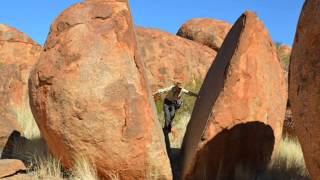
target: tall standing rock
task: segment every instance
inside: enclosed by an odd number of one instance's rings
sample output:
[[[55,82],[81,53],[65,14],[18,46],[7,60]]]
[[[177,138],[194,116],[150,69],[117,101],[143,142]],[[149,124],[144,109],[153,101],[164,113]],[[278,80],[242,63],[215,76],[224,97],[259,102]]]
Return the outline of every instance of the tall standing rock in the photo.
[[[78,155],[87,157],[97,168],[99,175],[106,178],[111,174],[116,173],[122,180],[137,179],[171,179],[171,172],[162,134],[161,128],[156,118],[155,110],[150,93],[145,81],[143,65],[136,51],[136,44],[131,15],[127,1],[121,0],[91,0],[74,5],[62,13],[53,24],[39,61],[31,76],[30,82],[31,106],[37,122],[52,153],[60,159],[67,168],[71,168],[74,162],[74,157]]]
[[[195,18],[190,20],[181,26],[176,35],[186,38],[202,44],[207,46],[217,51],[219,50],[227,34],[230,30],[232,26],[231,24],[224,21],[214,19],[206,18]]]
[[[301,144],[307,167],[312,178],[313,179],[319,179],[320,175],[320,168],[319,164],[320,160],[320,118],[320,70],[320,13],[319,9],[320,5],[320,0],[307,0],[304,5],[297,28],[297,29],[290,62],[289,83],[289,96],[292,112],[292,117],[295,124],[295,130]]]
[[[182,175],[183,179],[202,179],[204,176],[207,179],[236,179],[238,170],[252,171],[256,173],[266,168],[272,156],[273,151],[281,137],[283,121],[285,114],[287,96],[285,78],[277,55],[275,46],[272,41],[267,30],[263,24],[255,14],[250,12],[245,12],[237,21],[227,36],[214,62],[209,70],[201,89],[193,111],[191,119],[188,125],[183,147],[183,170]]]
[[[28,82],[29,74],[33,66],[37,61],[41,51],[41,46],[39,45],[23,33],[14,28],[10,27],[6,25],[0,24],[0,118],[0,154],[2,153],[3,149],[6,145],[11,134],[15,131],[21,131],[21,128],[18,122],[19,118],[25,118],[28,113],[32,117],[29,105],[28,90]]]
[[[138,28],[136,30],[139,51],[146,68],[146,73],[153,91],[172,85],[174,80],[179,81],[186,85],[191,84],[195,81],[199,81],[202,82],[213,60],[216,55],[215,51],[207,47],[183,38],[156,29]]]

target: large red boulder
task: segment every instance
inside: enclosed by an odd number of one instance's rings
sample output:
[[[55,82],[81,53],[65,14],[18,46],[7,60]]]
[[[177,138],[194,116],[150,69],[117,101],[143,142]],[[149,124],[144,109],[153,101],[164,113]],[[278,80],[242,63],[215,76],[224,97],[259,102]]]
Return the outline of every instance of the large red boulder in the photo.
[[[180,27],[180,28],[177,33],[177,35],[188,39],[193,40],[204,45],[208,46],[213,49],[217,51],[219,50],[227,34],[230,30],[232,26],[230,23],[223,21],[214,19],[206,18],[195,18],[188,21]]]
[[[1,115],[0,124],[0,155],[8,140],[13,131],[21,131],[21,128],[17,120],[23,121],[27,121],[20,118],[27,117],[23,115],[29,114],[32,117],[29,105],[28,90],[28,80],[30,72],[33,66],[37,61],[42,47],[39,45],[23,33],[14,28],[10,27],[6,25],[0,24],[0,117]]]
[[[175,81],[179,81],[186,85],[191,84],[196,81],[202,82],[216,54],[215,51],[207,47],[183,38],[156,29],[140,28],[136,28],[138,46],[141,58],[145,64],[147,76],[153,91],[172,85]]]
[[[144,67],[137,54],[135,35],[131,15],[127,1],[119,0],[106,1],[102,0],[92,0],[77,4],[64,11],[54,22],[39,61],[31,75],[30,84],[30,90],[32,110],[42,133],[52,153],[69,169],[73,166],[75,155],[86,156],[97,168],[99,175],[105,178],[112,173],[118,174],[119,178],[124,180],[133,179],[171,179],[171,170],[165,147],[161,128],[157,120],[153,101],[144,76]]]
[[[285,114],[287,99],[287,93],[284,73],[276,53],[276,48],[271,39],[267,29],[255,14],[251,12],[245,12],[237,21],[227,36],[214,62],[210,68],[202,86],[189,123],[183,145],[183,168],[182,175],[183,179],[202,179],[203,176],[207,179],[237,179],[237,173],[239,169],[256,173],[266,168],[281,137],[283,121]]]
[[[319,164],[320,160],[320,118],[320,70],[320,13],[319,9],[320,5],[320,0],[307,0],[304,5],[297,28],[296,34],[291,57],[289,77],[289,96],[292,112],[292,117],[295,124],[295,130],[301,144],[307,167],[312,178],[316,180],[320,178],[320,168]]]

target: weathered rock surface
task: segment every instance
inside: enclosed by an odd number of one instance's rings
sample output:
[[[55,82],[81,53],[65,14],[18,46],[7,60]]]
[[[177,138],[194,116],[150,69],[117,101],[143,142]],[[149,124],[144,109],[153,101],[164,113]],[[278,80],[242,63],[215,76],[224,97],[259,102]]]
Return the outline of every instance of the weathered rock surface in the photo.
[[[271,39],[267,30],[263,24],[255,14],[250,12],[245,12],[237,21],[226,38],[214,62],[209,70],[202,86],[189,124],[188,125],[183,147],[183,170],[182,175],[183,179],[200,179],[205,176],[208,179],[236,179],[238,170],[247,170],[256,173],[266,168],[279,141],[281,136],[283,121],[285,114],[287,99],[287,94],[284,73],[276,53],[276,48]]]
[[[320,87],[320,28],[320,13],[319,9],[320,5],[320,0],[307,0],[305,3],[302,11],[300,17],[291,56],[289,82],[289,97],[291,105],[293,122],[295,122],[295,130],[301,144],[306,164],[312,179],[319,179],[320,175],[320,168],[319,164],[320,160],[320,130],[320,123],[319,119],[320,115],[320,95],[319,91]]]
[[[1,159],[0,162],[0,178],[3,178],[8,176],[13,175],[20,171],[25,171],[26,169],[26,168],[22,161],[14,159]]]
[[[100,0],[93,0],[77,4],[64,11],[53,24],[50,33],[39,61],[31,76],[30,83],[30,89],[32,110],[42,133],[51,151],[68,168],[72,167],[75,155],[85,155],[94,163],[100,176],[107,178],[112,173],[118,174],[120,180],[139,179],[171,179],[171,170],[165,147],[161,128],[157,120],[154,105],[150,91],[147,87],[144,75],[144,67],[137,53],[136,42],[128,2],[121,0],[106,1]]]
[[[13,131],[21,129],[17,120],[27,113],[32,114],[29,106],[28,91],[28,80],[31,69],[38,59],[42,47],[28,37],[28,36],[14,28],[10,27],[6,25],[0,24],[0,117],[1,115],[0,124],[0,155],[4,147]]]
[[[227,34],[230,30],[232,26],[231,24],[224,21],[214,19],[206,18],[195,18],[188,21],[184,24],[183,24],[179,30],[178,29],[177,35],[188,39],[193,40],[204,45],[208,46],[213,49],[217,51],[219,50]]]
[[[190,84],[195,81],[200,81],[202,82],[216,54],[215,51],[207,47],[183,38],[156,29],[136,28],[137,39],[139,51],[146,68],[147,77],[151,85],[153,91],[172,85],[175,81],[179,81],[186,85]]]

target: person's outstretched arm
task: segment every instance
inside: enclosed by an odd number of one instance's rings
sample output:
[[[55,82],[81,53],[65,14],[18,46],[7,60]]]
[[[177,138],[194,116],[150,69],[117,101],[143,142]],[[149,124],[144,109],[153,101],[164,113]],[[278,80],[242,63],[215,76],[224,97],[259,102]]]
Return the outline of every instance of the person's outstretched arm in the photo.
[[[155,96],[163,94],[168,92],[174,87],[172,86],[166,88],[160,89],[152,94],[154,95],[152,96]]]
[[[184,89],[182,89],[182,92],[186,94],[191,96],[198,97],[198,94],[188,90]]]

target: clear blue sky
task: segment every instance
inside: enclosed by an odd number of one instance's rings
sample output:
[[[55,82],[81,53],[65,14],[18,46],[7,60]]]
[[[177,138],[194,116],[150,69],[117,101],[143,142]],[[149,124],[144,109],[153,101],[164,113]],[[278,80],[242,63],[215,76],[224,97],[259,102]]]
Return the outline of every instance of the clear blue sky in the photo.
[[[161,29],[175,34],[181,25],[189,19],[199,17],[206,17],[224,20],[232,23],[246,10],[250,10],[255,11],[264,22],[271,33],[274,41],[292,45],[296,27],[300,12],[304,1],[302,0],[130,0],[133,17],[136,25],[146,27],[152,27]],[[51,24],[58,15],[66,8],[73,4],[82,0],[6,0],[1,2],[0,11],[0,23],[7,24],[17,28],[22,31],[41,44],[45,42]]]

